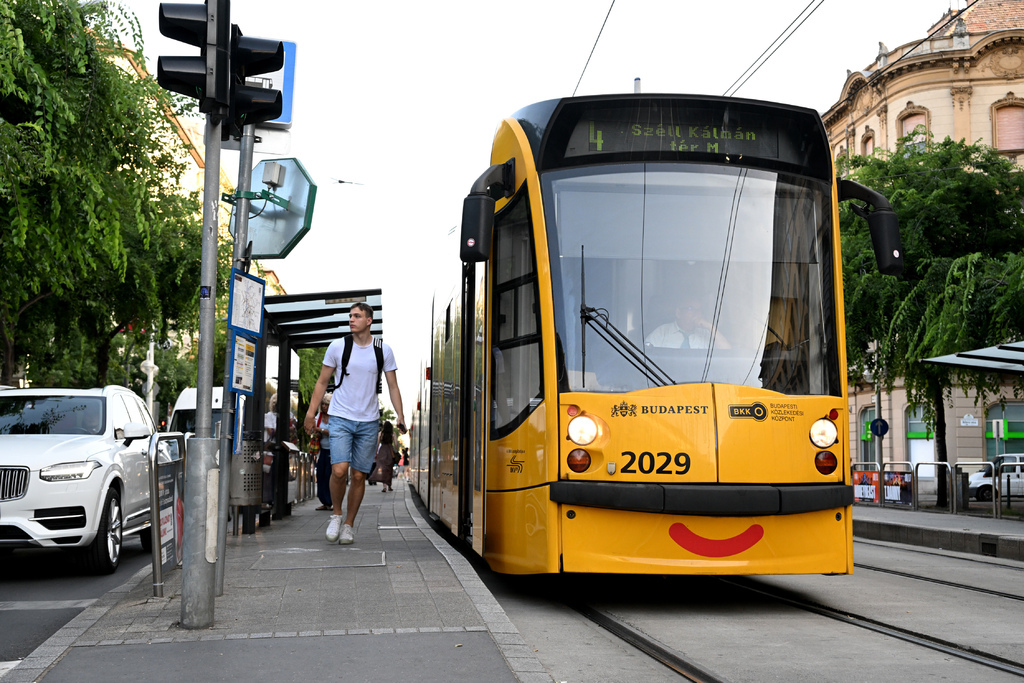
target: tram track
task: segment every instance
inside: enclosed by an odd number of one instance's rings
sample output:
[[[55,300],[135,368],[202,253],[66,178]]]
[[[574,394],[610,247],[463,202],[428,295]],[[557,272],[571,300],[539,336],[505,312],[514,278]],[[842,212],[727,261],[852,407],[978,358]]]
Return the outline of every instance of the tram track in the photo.
[[[708,671],[694,661],[654,639],[626,622],[605,611],[586,605],[577,603],[566,605],[578,613],[682,676],[687,680],[697,683],[728,683],[728,681]]]
[[[753,585],[753,580],[742,578],[721,578],[723,583],[755,593],[798,609],[912,644],[927,648],[949,656],[1017,676],[1024,677],[1024,665],[1018,662],[922,633],[887,624],[883,622],[846,611],[799,599],[786,591]]]

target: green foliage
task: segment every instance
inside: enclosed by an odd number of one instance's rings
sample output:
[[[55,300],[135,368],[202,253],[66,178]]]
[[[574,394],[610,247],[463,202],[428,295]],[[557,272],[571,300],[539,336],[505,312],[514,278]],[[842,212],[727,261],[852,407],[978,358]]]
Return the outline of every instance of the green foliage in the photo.
[[[151,77],[140,77],[130,63],[144,64],[141,52],[127,52],[118,37],[125,34],[141,45],[139,24],[132,14],[104,2],[80,5],[72,0],[18,0],[0,4],[0,146],[4,161],[0,166],[0,242],[0,336],[3,361],[0,383],[9,383],[17,364],[24,363],[33,383],[78,386],[131,382],[131,377],[107,375],[111,365],[123,364],[115,352],[136,349],[129,365],[138,368],[138,348],[144,354],[151,336],[163,342],[173,330],[186,332],[196,327],[200,234],[198,196],[181,196],[179,182],[184,169],[182,144],[167,113],[177,106]]]
[[[935,425],[937,396],[957,385],[978,390],[983,396],[994,389],[999,378],[955,371],[921,363],[922,359],[995,344],[1021,337],[1024,332],[1024,300],[1020,291],[1024,237],[1024,212],[1018,167],[990,147],[945,139],[940,143],[920,132],[900,140],[894,153],[850,159],[847,168],[851,177],[888,197],[899,217],[906,269],[901,279],[880,275],[874,263],[866,222],[854,215],[847,204],[841,210],[841,221],[847,332],[847,354],[852,378],[870,370],[889,391],[900,377],[905,381],[912,402],[925,408],[926,418]]]

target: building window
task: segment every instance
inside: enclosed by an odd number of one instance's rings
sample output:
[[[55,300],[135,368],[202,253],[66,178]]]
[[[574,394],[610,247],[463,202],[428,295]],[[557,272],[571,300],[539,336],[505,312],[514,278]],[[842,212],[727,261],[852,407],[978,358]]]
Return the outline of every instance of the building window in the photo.
[[[1008,453],[1017,454],[1024,453],[1024,403],[1017,403],[1007,402],[1004,407],[997,404],[990,407],[987,413],[985,425],[985,449],[986,459],[990,461],[1000,455]]]
[[[933,433],[929,431],[924,420],[923,409],[919,407],[914,409],[908,407],[906,414],[906,430],[909,460],[917,470],[917,476],[921,479],[934,479],[934,466],[929,465],[916,468],[918,463],[935,462]]]
[[[912,102],[908,102],[906,107],[900,114],[897,120],[897,126],[899,133],[899,137],[914,136],[911,142],[909,146],[920,151],[924,150],[926,138],[925,131],[929,131],[929,111],[923,107],[917,106]],[[913,135],[922,126],[923,131]]]
[[[871,422],[875,419],[875,409],[873,406],[861,410],[861,421],[862,427],[860,435],[860,462],[876,462],[874,437],[870,429]]]
[[[1024,149],[1024,106],[1004,106],[995,110],[995,147],[1000,150],[1017,150]]]
[[[862,140],[862,154],[865,156],[871,156],[874,150],[874,139],[872,135],[866,135]]]

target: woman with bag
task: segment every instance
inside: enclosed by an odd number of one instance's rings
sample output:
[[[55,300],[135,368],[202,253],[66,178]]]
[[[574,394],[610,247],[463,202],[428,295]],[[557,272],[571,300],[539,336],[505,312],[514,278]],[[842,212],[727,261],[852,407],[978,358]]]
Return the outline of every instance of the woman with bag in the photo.
[[[395,455],[393,447],[394,436],[392,423],[384,421],[375,459],[374,469],[369,480],[382,483],[382,492],[388,492],[393,490],[391,486]]]
[[[332,510],[332,502],[330,490],[331,464],[330,439],[327,412],[331,399],[331,395],[325,395],[315,419],[315,424],[310,440],[309,452],[317,457],[315,468],[316,474],[317,496],[321,503],[317,510]]]

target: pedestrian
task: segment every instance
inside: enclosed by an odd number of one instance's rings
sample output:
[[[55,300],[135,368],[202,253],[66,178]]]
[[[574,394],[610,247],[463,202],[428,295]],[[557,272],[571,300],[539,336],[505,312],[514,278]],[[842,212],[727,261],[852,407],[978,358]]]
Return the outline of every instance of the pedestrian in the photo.
[[[384,422],[382,428],[376,453],[374,469],[370,479],[381,483],[383,492],[392,491],[392,479],[395,460],[393,425],[389,422]]]
[[[329,543],[350,544],[354,542],[354,523],[365,492],[366,477],[373,469],[379,413],[377,394],[381,386],[381,373],[386,379],[392,406],[396,414],[398,431],[405,433],[404,411],[396,376],[397,366],[390,346],[372,337],[373,308],[363,302],[357,302],[350,308],[349,317],[350,335],[331,343],[325,354],[320,374],[312,394],[310,407],[303,424],[308,432],[314,427],[315,407],[320,404],[333,374],[336,386],[328,407],[332,471],[330,485],[333,512],[325,534]],[[346,492],[346,480],[349,476],[347,509],[343,519],[341,506]]]
[[[325,393],[316,416],[314,430],[320,434],[320,451],[317,457],[316,466],[316,474],[317,496],[321,503],[317,510],[332,510],[330,487],[331,469],[331,456],[328,411],[331,395]]]
[[[409,463],[409,452],[408,448],[403,448],[399,466],[400,477],[407,482],[409,479],[408,469]]]

